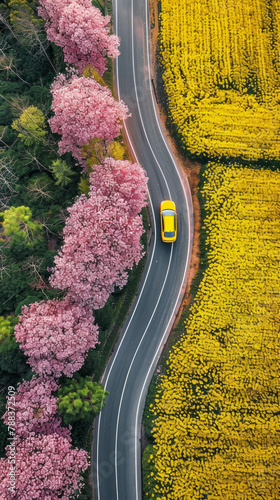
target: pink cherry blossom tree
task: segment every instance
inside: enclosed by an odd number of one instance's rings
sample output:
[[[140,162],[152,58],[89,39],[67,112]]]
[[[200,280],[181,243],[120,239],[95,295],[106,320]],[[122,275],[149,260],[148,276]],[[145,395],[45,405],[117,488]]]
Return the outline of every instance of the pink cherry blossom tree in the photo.
[[[67,297],[62,300],[51,300],[36,302],[28,306],[24,306],[19,317],[19,321],[15,328],[15,336],[25,354],[29,357],[28,362],[34,371],[41,375],[51,375],[58,378],[62,373],[69,377],[82,366],[85,357],[89,349],[95,347],[98,341],[98,326],[94,324],[94,319],[91,308],[80,303],[81,302],[74,303]]]
[[[69,5],[72,0],[39,0],[38,11],[38,15],[44,19],[46,23],[45,27],[48,31],[52,27],[54,31],[51,36],[55,36],[57,31],[58,27],[59,20],[64,9]],[[82,5],[86,5],[88,2],[88,0],[78,0]]]
[[[115,57],[120,53],[117,48],[119,45],[119,38],[115,35],[110,35],[110,28],[108,25],[110,21],[110,16],[103,16],[98,8],[93,6],[90,0],[39,0],[40,6],[38,10],[39,15],[46,21],[46,30],[48,39],[63,48],[64,58],[67,63],[72,64],[82,73],[86,66],[91,65],[102,75],[106,69],[106,56]]]
[[[112,158],[105,158],[102,163],[98,165],[94,165],[92,174],[90,172],[90,192],[91,196],[101,195],[113,201],[113,197],[119,197],[124,200],[127,204],[130,215],[135,216],[140,213],[142,209],[147,203],[147,185],[148,179],[145,170],[137,163],[133,164],[129,161],[125,160],[115,160]]]
[[[0,498],[4,500],[29,500],[42,499],[57,500],[58,498],[62,500],[67,500],[77,495],[83,485],[83,481],[80,474],[89,467],[87,451],[76,448],[72,448],[68,438],[56,434],[40,436],[31,436],[27,438],[16,442],[16,450],[13,449],[12,443],[6,447],[7,454],[7,458],[0,458]],[[15,462],[15,476],[11,475],[11,467]]]
[[[30,433],[43,434],[51,434],[56,433],[70,439],[70,428],[61,427],[62,420],[58,411],[57,398],[52,395],[52,391],[56,391],[59,387],[54,378],[43,376],[33,376],[31,381],[25,381],[18,385],[15,396],[14,405],[16,428],[16,437],[21,439],[29,437]],[[8,426],[10,413],[8,409],[3,416],[4,423]]]
[[[64,232],[64,243],[59,254],[55,258],[55,265],[50,282],[53,287],[64,290],[68,289],[68,293],[75,301],[79,298],[85,302],[92,305],[94,309],[103,307],[116,286],[122,287],[126,283],[128,275],[127,270],[132,268],[134,263],[138,263],[142,255],[142,250],[140,239],[143,232],[142,216],[137,214],[145,203],[147,179],[140,166],[110,159],[104,161],[103,166],[96,166],[94,172],[90,175],[91,187],[88,199],[84,194],[68,210],[70,215],[66,221]],[[135,198],[135,206],[132,205]]]
[[[52,108],[54,115],[49,121],[52,132],[60,134],[62,137],[59,143],[59,154],[63,154],[69,152],[82,163],[86,164],[81,155],[81,146],[88,144],[91,139],[96,138],[106,141],[111,141],[120,134],[121,126],[121,121],[128,117],[128,109],[124,103],[116,101],[113,97],[109,88],[102,86],[92,78],[80,77],[73,75],[69,80],[63,75],[59,75],[52,85],[51,90],[53,95]]]

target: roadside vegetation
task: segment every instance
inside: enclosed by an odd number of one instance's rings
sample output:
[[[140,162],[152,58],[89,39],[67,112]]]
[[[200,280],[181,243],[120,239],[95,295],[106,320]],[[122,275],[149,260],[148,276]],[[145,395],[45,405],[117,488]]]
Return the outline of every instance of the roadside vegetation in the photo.
[[[250,160],[280,160],[279,123],[279,80],[280,76],[279,55],[279,24],[280,8],[277,1],[249,0],[234,3],[226,1],[222,5],[217,1],[191,1],[183,3],[179,1],[160,0],[159,5],[159,19],[160,27],[158,51],[158,59],[162,69],[162,76],[168,104],[168,120],[183,153],[194,158],[204,160],[210,158],[223,159],[232,158]]]
[[[155,498],[221,498],[236,499],[240,494],[253,499],[262,491],[264,497],[273,499],[279,488],[279,480],[275,470],[278,445],[279,419],[278,403],[279,391],[279,337],[278,332],[279,310],[279,235],[280,223],[278,218],[280,174],[269,170],[256,170],[234,164],[228,165],[210,163],[202,176],[201,194],[205,210],[202,226],[205,242],[207,265],[196,293],[194,303],[189,309],[180,340],[175,343],[161,368],[162,373],[155,376],[155,398],[149,401],[145,416],[148,433],[154,444],[149,453],[153,467],[149,472],[150,487],[145,489],[151,499],[151,491],[159,494]]]
[[[160,27],[158,53],[166,95],[168,122],[183,153],[204,162],[201,168],[198,195],[200,206],[200,266],[191,286],[191,299],[171,337],[150,386],[143,419],[148,444],[143,455],[143,498],[158,499],[237,500],[277,499],[280,485],[277,464],[280,420],[279,409],[279,238],[279,155],[277,131],[277,83],[279,79],[278,6],[276,2],[261,1],[237,3],[225,2],[223,8],[212,2],[169,2],[162,0],[159,4]]]
[[[145,261],[142,251],[147,249],[148,218],[145,207],[147,178],[141,166],[132,164],[122,138],[120,120],[127,117],[127,107],[113,98],[112,59],[117,53],[118,38],[111,34],[106,15],[112,9],[108,1],[83,2],[8,0],[0,5],[1,46],[0,51],[0,265],[0,399],[1,407],[0,434],[0,497],[28,499],[48,495],[52,498],[91,498],[89,459],[92,435],[92,421],[105,403],[107,396],[99,382],[114,343],[136,292]],[[12,452],[7,446],[12,431],[17,438],[18,481],[11,483],[9,459]],[[102,231],[106,233],[113,248],[117,234],[123,240],[124,253],[113,251],[104,239]],[[96,47],[95,35],[99,37],[103,55],[86,51],[88,37]],[[76,30],[71,20],[79,23],[79,27],[89,26],[77,44],[75,40]],[[101,111],[104,118],[101,126],[97,126],[96,114]],[[42,471],[42,464],[52,471],[51,480]],[[106,268],[99,264],[111,252]],[[16,402],[16,408],[9,406],[8,396]],[[74,274],[79,264],[80,270],[78,277]],[[127,219],[131,222],[126,226],[121,222]],[[29,469],[32,456],[32,475]]]

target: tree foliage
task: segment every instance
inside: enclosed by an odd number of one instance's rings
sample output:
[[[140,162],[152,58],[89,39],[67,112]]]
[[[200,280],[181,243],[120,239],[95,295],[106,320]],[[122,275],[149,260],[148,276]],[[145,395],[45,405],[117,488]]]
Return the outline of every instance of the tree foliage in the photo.
[[[9,0],[8,4],[10,11],[10,20],[12,25],[21,33],[23,19],[28,18],[33,24],[37,24],[37,23],[41,24],[41,20],[37,17],[35,12],[36,2],[33,0]]]
[[[120,133],[121,121],[127,117],[128,110],[124,104],[115,101],[99,75],[93,71],[99,82],[91,78],[78,78],[74,72],[70,78],[60,75],[52,87],[54,116],[50,121],[52,131],[62,134],[59,153],[67,155],[58,161],[55,140],[48,134],[44,116],[50,116],[50,96],[47,86],[59,61],[59,52],[55,46],[48,43],[41,29],[42,23],[34,11],[37,2],[32,0],[5,0],[11,18],[1,16],[1,26],[5,39],[0,51],[0,67],[1,73],[0,92],[4,102],[0,107],[0,140],[7,153],[7,162],[0,170],[0,179],[5,185],[1,216],[3,225],[0,260],[1,264],[1,292],[0,311],[20,311],[17,325],[13,317],[0,318],[0,372],[2,384],[12,379],[16,383],[24,370],[19,369],[17,355],[24,352],[36,376],[27,373],[28,380],[17,385],[15,412],[17,438],[16,461],[17,465],[15,491],[9,489],[9,473],[11,466],[11,448],[7,447],[7,458],[0,461],[0,497],[24,499],[39,498],[62,499],[78,497],[82,486],[81,473],[88,468],[86,451],[71,448],[70,429],[63,429],[54,391],[59,387],[53,377],[70,376],[81,367],[89,350],[94,348],[98,342],[98,327],[94,322],[92,307],[94,300],[87,301],[82,282],[78,296],[73,290],[60,300],[56,299],[58,292],[50,289],[46,283],[47,271],[61,237],[61,229],[65,221],[65,210],[75,198],[80,170],[74,167],[69,153],[86,165],[81,147],[96,138],[104,143],[104,149]],[[113,57],[117,54],[118,38],[110,34],[109,17],[102,17],[89,0],[51,2],[45,0],[44,7],[53,9],[52,30],[57,20],[56,44],[63,48],[65,59],[81,71],[90,64],[103,75],[107,56]],[[91,201],[96,196],[99,211],[105,199],[107,217],[101,237],[107,238],[111,230],[112,216],[116,220],[114,231],[122,247],[121,264],[115,273],[118,285],[125,278],[127,267],[131,267],[141,256],[140,236],[142,232],[142,222],[137,210],[145,201],[147,180],[139,167],[120,163],[114,166],[116,181],[111,174],[113,198],[108,202],[110,189],[107,182],[108,193],[91,192]],[[60,403],[66,420],[75,422],[76,431],[81,417],[88,422],[103,406],[106,394],[100,384],[93,383],[87,378],[76,385],[68,383]],[[110,148],[110,154],[116,158],[123,158],[122,147]],[[86,227],[81,219],[78,231],[82,241]],[[128,245],[123,242],[126,224],[129,228]],[[11,413],[7,411],[3,420],[9,425]],[[95,179],[102,178],[102,172],[95,170]],[[8,363],[11,367],[10,372],[4,373]],[[129,199],[130,194],[134,196],[134,206]],[[98,259],[102,268],[102,252]],[[116,210],[111,205],[120,202]],[[114,290],[114,279],[109,288]],[[134,186],[139,182],[139,192]],[[110,166],[104,164],[105,172]],[[77,264],[73,258],[71,266]],[[42,296],[51,300],[41,300]],[[103,224],[102,216],[98,223]]]
[[[14,327],[17,321],[16,317],[9,316],[5,317],[1,316],[0,319],[0,341],[1,343],[7,341],[9,342],[13,337],[13,333]]]
[[[19,347],[14,336],[14,327],[17,322],[17,318],[14,316],[9,316],[5,317],[0,315],[0,367],[3,371],[3,363],[6,351],[11,351],[13,356],[15,350]]]
[[[44,116],[41,110],[34,106],[30,106],[23,111],[19,118],[15,120],[12,124],[12,128],[19,132],[18,136],[22,140],[25,145],[30,146],[40,143],[44,142],[47,133],[46,128],[46,124]]]
[[[65,161],[58,158],[57,160],[53,161],[51,166],[50,168],[56,180],[56,184],[65,187],[71,182],[71,177],[72,177],[74,173],[72,169]]]
[[[76,448],[72,448],[68,439],[55,433],[48,435],[32,435],[16,443],[16,479],[14,491],[9,489],[10,485],[10,477],[11,463],[13,455],[11,448],[7,450],[7,458],[0,458],[0,497],[7,500],[19,499],[24,500],[47,498],[51,500],[67,500],[78,495],[83,485],[83,481],[80,474],[87,469],[89,465],[87,453],[83,450]]]
[[[14,327],[17,322],[17,318],[14,316],[9,316],[5,317],[1,316],[0,319],[0,374],[1,382],[5,384],[6,376],[7,374],[14,375],[21,375],[27,371],[25,358],[14,336]]]
[[[3,22],[20,44],[30,55],[33,54],[39,55],[40,59],[45,58],[54,71],[55,69],[51,59],[48,54],[48,47],[49,43],[43,26],[44,24],[43,20],[37,16],[36,9],[36,1],[22,0],[11,0],[8,3],[10,15],[10,23]],[[4,20],[2,16],[2,21]]]
[[[93,382],[89,376],[84,378],[80,377],[76,377],[66,382],[58,391],[58,408],[62,415],[65,424],[69,424],[81,420],[92,421],[95,416],[100,412],[104,405],[106,396],[110,393],[104,391],[102,385],[96,382]]]
[[[124,145],[120,143],[120,142],[116,140],[109,143],[107,147],[108,155],[108,156],[112,157],[116,160],[124,160],[124,158],[126,153]]]
[[[0,157],[0,195],[2,211],[5,208],[9,208],[12,200],[17,194],[16,187],[18,178],[14,171],[13,165],[13,161],[2,151],[2,155]]]
[[[0,214],[3,218],[2,225],[4,229],[3,236],[11,241],[16,241],[22,244],[29,245],[33,245],[37,240],[42,238],[42,226],[36,221],[32,221],[32,214],[30,208],[25,206],[15,207],[12,206],[11,208],[6,210]]]
[[[85,357],[89,349],[95,347],[98,340],[98,327],[94,324],[94,320],[91,309],[80,303],[72,303],[67,297],[59,301],[55,299],[33,303],[29,306],[24,306],[19,317],[19,321],[15,328],[15,336],[25,354],[29,357],[28,362],[34,371],[41,375],[52,375],[57,378],[63,373],[69,377],[82,366]]]
[[[28,278],[25,272],[21,269],[19,264],[12,261],[4,262],[1,258],[0,262],[1,280],[1,293],[0,312],[1,314],[14,311],[17,303],[24,299],[26,290],[28,287]]]
[[[47,435],[56,433],[57,435],[65,437],[70,440],[70,430],[61,426],[61,418],[57,406],[57,398],[51,394],[59,388],[54,378],[46,376],[33,376],[30,381],[24,381],[18,385],[14,398],[14,407],[16,426],[16,439],[25,439],[34,434]],[[3,417],[4,422],[8,427],[10,413],[8,408]]]
[[[55,259],[55,265],[50,282],[53,287],[68,291],[69,295],[75,300],[81,299],[86,303],[91,304],[94,309],[103,307],[115,286],[123,287],[127,280],[127,270],[132,268],[134,263],[138,263],[142,255],[140,238],[143,231],[142,218],[138,213],[145,204],[147,179],[143,170],[139,165],[107,159],[90,174],[91,185],[88,199],[84,194],[68,209],[69,214],[64,230],[64,243],[58,255]]]
[[[60,75],[53,84],[51,89],[53,96],[52,108],[54,115],[49,121],[52,132],[60,134],[62,137],[59,143],[59,153],[63,154],[67,152],[71,152],[75,158],[82,162],[81,149],[82,146],[88,144],[91,139],[98,138],[104,141],[111,141],[120,134],[121,126],[121,121],[127,118],[128,109],[123,102],[116,101],[113,97],[111,92],[107,87],[103,87],[92,78],[74,76],[68,80],[64,75]]]
[[[148,179],[145,170],[137,163],[133,164],[127,160],[116,160],[112,158],[105,158],[101,164],[95,166],[89,176],[90,180],[90,193],[92,197],[100,195],[114,203],[114,198],[120,197],[127,205],[130,214],[135,216],[140,213],[142,209],[147,203],[147,187]]]
[[[110,16],[103,16],[98,8],[93,6],[91,0],[74,0],[70,1],[60,0],[40,0],[39,14],[45,19],[48,39],[63,49],[65,62],[72,64],[82,73],[85,68],[89,65],[93,66],[102,76],[106,68],[106,56],[115,57],[119,54],[117,48],[119,44],[119,38],[115,35],[110,35],[110,28],[108,25],[110,21]]]

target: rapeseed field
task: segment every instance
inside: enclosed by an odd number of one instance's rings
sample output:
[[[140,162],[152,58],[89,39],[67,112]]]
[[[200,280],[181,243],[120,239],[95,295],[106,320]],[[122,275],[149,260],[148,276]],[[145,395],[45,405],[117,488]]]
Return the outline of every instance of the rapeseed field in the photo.
[[[150,460],[154,472],[150,472],[154,495],[145,497],[160,500],[223,500],[278,500],[280,490],[279,457],[280,438],[279,395],[280,386],[279,369],[280,338],[279,334],[280,314],[279,310],[280,288],[280,172],[234,165],[210,163],[204,174],[204,185],[201,191],[206,212],[202,230],[205,236],[208,263],[185,325],[185,333],[170,353],[166,374],[161,375],[156,398],[151,408],[156,417],[153,430],[154,444]]]
[[[181,337],[172,348],[166,363],[155,376],[157,393],[147,412],[153,441],[147,448],[143,458],[144,474],[144,498],[158,500],[280,500],[280,482],[279,456],[280,438],[280,216],[280,0],[160,0],[159,5],[159,58],[168,105],[168,117],[183,152],[187,155],[205,160],[199,192],[201,207],[201,244],[200,281],[189,309]]]
[[[164,85],[168,100],[168,109],[169,117],[177,132],[177,136],[184,151],[198,157],[224,158],[230,156],[238,159],[255,160],[280,160],[280,140],[278,131],[280,127],[280,0],[161,0],[159,48],[159,56],[163,72]]]

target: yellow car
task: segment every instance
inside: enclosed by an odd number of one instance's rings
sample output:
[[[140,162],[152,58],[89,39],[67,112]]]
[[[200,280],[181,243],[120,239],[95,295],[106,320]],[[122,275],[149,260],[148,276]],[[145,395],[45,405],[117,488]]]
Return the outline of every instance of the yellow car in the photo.
[[[172,242],[176,241],[177,235],[177,217],[176,208],[174,202],[170,200],[166,200],[161,202],[160,209],[161,232],[162,242]]]

